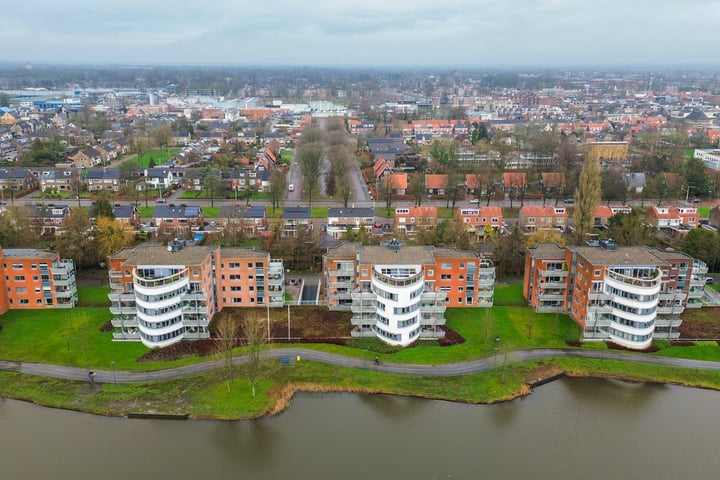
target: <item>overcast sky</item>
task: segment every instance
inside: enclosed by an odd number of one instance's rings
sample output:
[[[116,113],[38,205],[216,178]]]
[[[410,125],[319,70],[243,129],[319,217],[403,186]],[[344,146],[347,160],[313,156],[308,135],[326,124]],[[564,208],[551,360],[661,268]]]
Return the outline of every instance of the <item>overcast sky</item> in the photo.
[[[6,1],[0,9],[0,61],[78,64],[208,64],[237,65],[386,66],[499,67],[538,66],[717,66],[720,62],[717,41],[720,0],[302,0],[71,0]]]

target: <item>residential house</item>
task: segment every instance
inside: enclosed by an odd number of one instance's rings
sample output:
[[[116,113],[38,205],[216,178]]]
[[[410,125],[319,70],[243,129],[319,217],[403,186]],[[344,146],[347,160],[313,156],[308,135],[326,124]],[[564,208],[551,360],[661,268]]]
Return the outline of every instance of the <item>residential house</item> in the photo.
[[[654,205],[646,211],[646,219],[649,224],[658,229],[686,230],[689,228],[696,228],[699,224],[699,215],[696,207],[688,205],[671,206],[667,205],[660,206]]]
[[[491,188],[489,175],[485,174],[466,174],[465,181],[465,186],[467,193],[473,195],[477,197],[482,195],[486,195],[489,188]]]
[[[646,186],[646,180],[644,172],[634,172],[632,173],[625,173],[622,177],[628,191],[630,191],[639,194],[643,192],[643,190]]]
[[[286,238],[292,238],[297,237],[300,232],[312,230],[313,226],[311,207],[284,207],[282,216],[283,224],[282,236]]]
[[[374,217],[375,211],[371,208],[356,208],[329,208],[326,228],[327,234],[336,239],[342,238],[346,234],[349,229],[358,234],[361,228],[368,234],[372,233],[372,229],[374,225]]]
[[[557,196],[560,194],[564,193],[566,186],[565,177],[564,173],[550,172],[543,172],[541,175],[541,187],[542,191],[545,196]]]
[[[204,226],[204,218],[202,208],[198,206],[188,206],[184,205],[176,206],[172,205],[158,205],[155,207],[153,223],[160,235],[167,234],[184,234]]]
[[[383,182],[387,182],[386,186],[384,185],[380,187],[382,189],[380,190],[383,195],[385,191],[389,190],[391,195],[405,195],[407,191],[408,185],[408,180],[407,173],[394,173],[387,175]]]
[[[448,187],[448,174],[425,174],[425,186],[426,192],[428,196],[444,196]]]
[[[106,190],[117,192],[120,188],[120,178],[122,172],[118,169],[100,168],[102,169],[89,169],[84,171],[83,178],[87,186],[87,190],[91,192]]]
[[[596,228],[606,228],[608,225],[611,218],[617,214],[627,214],[631,213],[632,209],[630,206],[621,206],[601,205],[595,208],[593,227]]]
[[[503,189],[506,193],[511,194],[517,194],[527,189],[527,178],[525,172],[504,172],[502,176],[502,183]]]
[[[227,230],[231,230],[235,228],[241,228],[245,233],[252,234],[256,234],[267,230],[268,224],[265,206],[239,205],[225,205],[221,206],[220,215],[217,222]]]
[[[16,168],[12,169],[0,169],[0,190],[5,192],[10,191],[17,193],[20,192],[30,192],[38,189],[40,184],[38,178],[33,174],[31,170],[24,168]],[[6,192],[4,196],[8,196]]]
[[[143,172],[145,188],[152,190],[159,190],[163,191],[168,190],[176,183],[171,168],[145,168]]]
[[[560,232],[564,232],[568,225],[568,214],[565,207],[543,206],[526,206],[521,207],[519,214],[518,224],[523,231],[527,233],[531,233],[540,230],[554,229]]]
[[[80,151],[74,155],[70,157],[73,162],[75,168],[91,168],[102,164],[103,160],[100,152],[94,148],[87,148]]]
[[[33,222],[43,235],[54,234],[62,229],[64,220],[71,214],[71,210],[68,205],[60,204],[42,204],[32,206]]]
[[[395,209],[395,230],[398,234],[407,236],[409,238],[413,238],[417,235],[418,231],[425,230],[430,230],[434,229],[438,222],[437,207],[433,206],[417,206],[413,207],[399,207]]]
[[[40,185],[40,190],[44,192],[50,190],[54,190],[60,192],[65,192],[72,191],[75,186],[74,183],[78,179],[78,175],[76,169],[50,169],[48,170],[43,170],[39,173],[38,178]]]
[[[501,232],[503,223],[502,209],[498,206],[480,206],[476,207],[458,207],[456,210],[456,217],[461,224],[465,227],[466,231],[472,234],[475,241],[482,240],[489,234],[494,233]]]

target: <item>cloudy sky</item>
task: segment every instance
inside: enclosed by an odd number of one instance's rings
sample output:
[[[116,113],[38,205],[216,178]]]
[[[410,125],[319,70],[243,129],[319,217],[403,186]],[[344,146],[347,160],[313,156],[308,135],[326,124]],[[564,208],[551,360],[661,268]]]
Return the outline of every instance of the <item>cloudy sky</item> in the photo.
[[[717,66],[720,62],[717,39],[720,0],[303,0],[71,0],[27,0],[7,2],[0,9],[0,61],[77,64],[184,64],[350,66],[443,66],[447,67],[592,66]]]

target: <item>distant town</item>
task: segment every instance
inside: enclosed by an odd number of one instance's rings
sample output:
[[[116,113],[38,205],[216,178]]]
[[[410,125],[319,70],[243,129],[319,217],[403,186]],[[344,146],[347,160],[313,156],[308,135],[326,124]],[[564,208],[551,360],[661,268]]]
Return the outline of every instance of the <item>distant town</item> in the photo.
[[[289,303],[326,305],[328,309],[352,311],[352,337],[372,336],[403,347],[417,340],[443,338],[446,308],[492,307],[495,279],[523,279],[523,297],[536,311],[565,313],[581,326],[585,341],[609,341],[630,349],[646,349],[654,339],[678,339],[683,310],[720,302],[713,288],[720,261],[718,190],[720,177],[720,78],[714,72],[628,71],[545,71],[537,72],[429,71],[111,67],[53,67],[28,65],[0,67],[0,292],[0,312],[23,308],[73,308],[77,302],[76,271],[99,268],[107,269],[114,341],[141,341],[149,347],[163,347],[184,339],[208,339],[213,315],[226,307],[281,307]]]

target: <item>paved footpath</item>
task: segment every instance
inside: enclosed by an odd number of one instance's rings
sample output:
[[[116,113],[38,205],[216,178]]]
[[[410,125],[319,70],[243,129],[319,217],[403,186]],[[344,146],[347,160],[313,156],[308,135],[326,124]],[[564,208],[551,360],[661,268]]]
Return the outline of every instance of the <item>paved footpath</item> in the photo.
[[[371,360],[362,359],[302,348],[271,349],[263,353],[264,359],[276,359],[287,358],[293,361],[298,358],[351,368],[357,368],[395,374],[419,376],[456,376],[491,370],[506,362],[510,363],[547,358],[565,358],[570,357],[615,360],[695,369],[720,371],[720,362],[695,360],[656,356],[638,353],[607,351],[588,351],[573,349],[533,349],[510,352],[481,359],[451,364],[434,365],[402,364],[381,362],[378,366]],[[96,383],[134,383],[167,380],[198,374],[222,368],[224,360],[213,360],[180,367],[153,371],[131,371],[94,370]],[[0,370],[71,380],[88,381],[88,370],[80,368],[39,363],[6,361],[0,360]],[[247,356],[238,356],[233,359],[234,365],[247,362]]]

